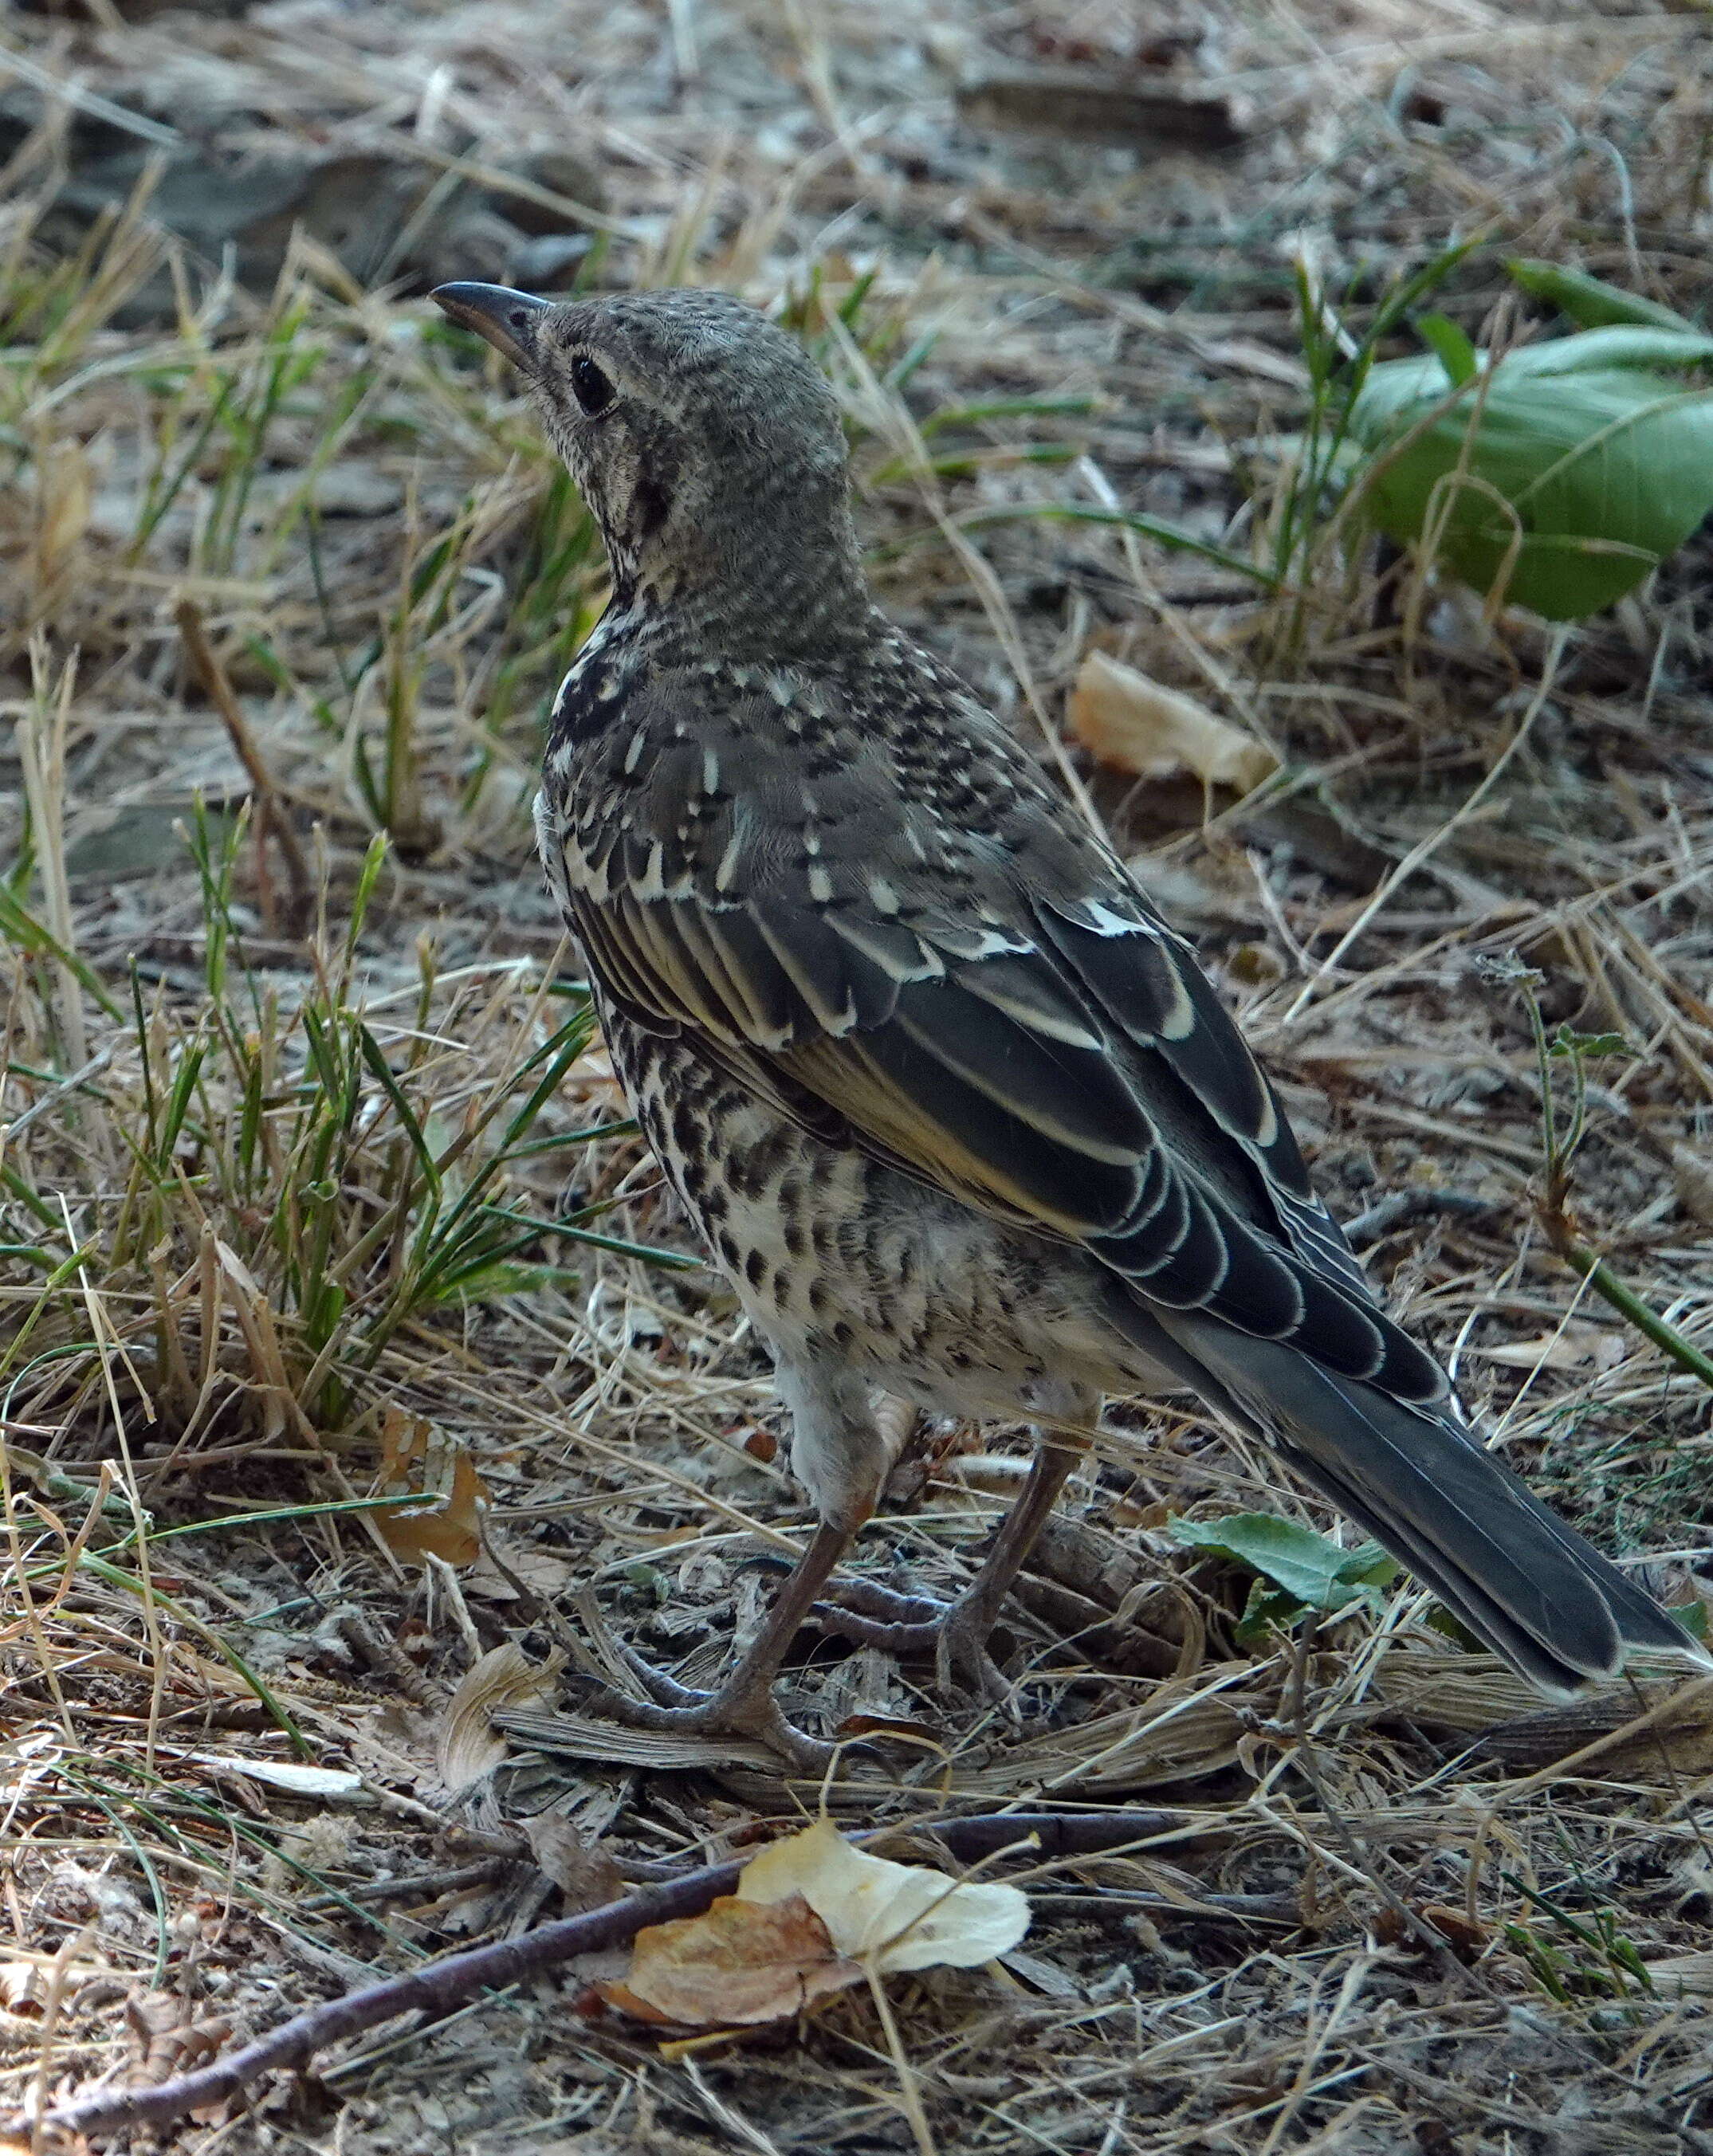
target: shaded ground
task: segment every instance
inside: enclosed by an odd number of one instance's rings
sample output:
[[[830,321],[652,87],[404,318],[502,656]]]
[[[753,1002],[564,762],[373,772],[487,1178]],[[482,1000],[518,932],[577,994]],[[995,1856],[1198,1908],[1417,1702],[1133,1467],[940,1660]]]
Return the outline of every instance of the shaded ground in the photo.
[[[19,11],[3,26],[0,660],[18,740],[6,767],[8,1142],[0,1219],[13,1584],[5,1614],[0,2058],[8,2104],[115,2069],[172,2070],[181,2015],[245,2034],[410,1959],[608,1896],[628,1864],[720,1858],[819,1800],[739,1748],[636,1738],[576,1712],[609,1630],[694,1676],[717,1663],[801,1520],[763,1363],[716,1282],[636,1254],[685,1246],[587,1030],[526,827],[545,698],[602,603],[599,551],[505,377],[413,295],[438,275],[719,283],[783,307],[833,373],[850,415],[863,529],[885,598],[1089,787],[1264,1045],[1332,1200],[1539,1487],[1683,1603],[1709,1548],[1706,1394],[1569,1275],[1541,1239],[1540,1081],[1512,954],[1538,972],[1546,1023],[1623,1037],[1596,1062],[1572,1197],[1580,1229],[1636,1293],[1705,1344],[1713,1301],[1713,825],[1703,541],[1628,603],[1565,641],[1341,561],[1283,454],[1305,409],[1298,275],[1360,328],[1389,281],[1484,228],[1439,301],[1475,335],[1510,299],[1504,253],[1568,259],[1694,313],[1707,303],[1710,37],[1699,13],[1357,4],[1270,13],[1083,8],[681,5],[666,11],[526,4]],[[1045,1867],[1026,1948],[1002,1969],[896,1981],[897,2050],[859,1989],[800,2026],[676,2050],[578,1999],[592,1971],[338,2055],[241,2120],[187,2128],[193,2148],[511,2151],[1689,2151],[1713,2148],[1705,2024],[1713,1726],[1700,1691],[1636,1729],[1634,1696],[1554,1712],[1434,1630],[1418,1596],[1284,1640],[1242,1626],[1248,1577],[1172,1539],[1172,1515],[1325,1514],[1198,1419],[1126,1404],[1015,1609],[1008,1710],[947,1707],[922,1671],[823,1645],[792,1680],[797,1712],[828,1728],[856,1712],[927,1725],[946,1748],[853,1753],[825,1802],[853,1825],[1018,1802],[1166,1808],[1174,1825],[1140,1854]],[[1285,777],[1243,803],[1178,779],[1131,787],[1063,746],[1064,692],[1091,648],[1111,650],[1272,744]],[[896,1584],[955,1587],[1020,1469],[1023,1433],[929,1430],[859,1559]],[[1202,101],[1141,146],[1074,138],[1059,92],[1026,94],[1048,132],[1010,128],[1015,67],[1063,67]],[[353,1502],[406,1485],[447,1495],[434,1557]],[[1216,552],[1168,552],[1126,516],[1168,520]]]

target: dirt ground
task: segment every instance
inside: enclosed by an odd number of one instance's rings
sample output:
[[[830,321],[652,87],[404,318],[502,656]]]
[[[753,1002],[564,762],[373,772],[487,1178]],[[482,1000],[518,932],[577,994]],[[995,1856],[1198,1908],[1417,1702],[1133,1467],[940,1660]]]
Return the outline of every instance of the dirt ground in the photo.
[[[1286,0],[1275,6],[423,0],[59,3],[0,18],[0,669],[5,1084],[0,1110],[0,1392],[9,1575],[0,1621],[0,2107],[14,2125],[104,2076],[154,2080],[377,1978],[743,1851],[812,1815],[903,1830],[962,1813],[1136,1810],[1127,1854],[998,1864],[1031,1894],[1032,1928],[1001,1964],[893,1978],[756,2031],[663,2035],[601,2002],[623,1953],[351,2041],[165,2135],[197,2156],[894,2152],[1536,2153],[1711,2152],[1713,1691],[1696,1681],[1546,1707],[1403,1583],[1326,1621],[1253,1622],[1251,1573],[1172,1527],[1260,1510],[1332,1532],[1326,1510],[1187,1409],[1122,1402],[1008,1615],[1006,1702],[946,1699],[926,1666],[806,1638],[789,1704],[821,1732],[891,1723],[818,1787],[743,1744],[632,1734],[585,1710],[623,1641],[693,1681],[718,1666],[803,1523],[764,1363],[627,1125],[532,854],[527,814],[547,701],[603,600],[599,547],[508,376],[421,296],[437,279],[725,286],[781,312],[829,368],[849,417],[860,528],[885,603],[979,686],[1109,821],[1269,1057],[1331,1203],[1516,1465],[1601,1543],[1691,1610],[1713,1551],[1708,1388],[1562,1260],[1542,1225],[1543,1092],[1529,1013],[1591,1036],[1575,1232],[1680,1340],[1713,1350],[1713,737],[1705,534],[1620,607],[1560,636],[1341,542],[1291,453],[1312,403],[1301,309],[1359,336],[1395,281],[1477,236],[1433,301],[1479,340],[1551,328],[1505,274],[1510,254],[1571,263],[1700,318],[1712,297],[1713,27],[1699,8]],[[955,1590],[1022,1471],[1024,1431],[922,1429],[854,1563],[895,1586]],[[1069,690],[1091,652],[1116,656],[1268,747],[1280,774],[1249,793],[1095,766],[1066,727]],[[1577,1060],[1549,1064],[1562,1130]]]

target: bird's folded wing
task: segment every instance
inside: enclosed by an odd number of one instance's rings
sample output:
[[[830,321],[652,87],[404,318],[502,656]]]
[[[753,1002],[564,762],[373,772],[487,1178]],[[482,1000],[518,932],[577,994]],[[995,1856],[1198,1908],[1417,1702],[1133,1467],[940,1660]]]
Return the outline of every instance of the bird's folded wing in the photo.
[[[596,856],[567,846],[567,896],[592,971],[628,1015],[655,1029],[695,1028],[724,1066],[803,1121],[832,1129],[976,1205],[1082,1245],[1152,1302],[1206,1312],[1253,1335],[1293,1342],[1331,1368],[1423,1404],[1445,1397],[1438,1365],[1378,1311],[1343,1237],[1315,1196],[1270,1088],[1188,949],[1157,919],[1116,859],[1043,796],[1012,805],[1003,848],[978,847],[895,798],[872,818],[856,772],[839,775],[840,814],[806,824],[778,788],[710,792],[698,809],[694,757],[666,755]],[[902,821],[905,843],[883,859],[869,841]]]

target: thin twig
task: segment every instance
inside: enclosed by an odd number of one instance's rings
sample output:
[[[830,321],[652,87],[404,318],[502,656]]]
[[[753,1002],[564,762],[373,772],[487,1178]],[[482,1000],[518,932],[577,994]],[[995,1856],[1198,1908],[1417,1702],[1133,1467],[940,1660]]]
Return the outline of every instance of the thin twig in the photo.
[[[1562,627],[1555,630],[1536,687],[1512,735],[1482,780],[1454,814],[1423,839],[1392,868],[1300,989],[1279,1024],[1290,1026],[1315,999],[1322,983],[1392,898],[1398,889],[1480,808],[1523,747],[1554,686],[1567,637]]]
[[[459,1953],[355,1991],[305,2012],[212,2064],[154,2087],[105,2090],[49,2111],[41,2123],[70,2133],[105,2133],[141,2124],[159,2125],[226,2100],[264,2073],[297,2067],[326,2046],[411,2011],[441,2017],[484,1989],[497,1989],[532,1979],[575,1956],[624,1945],[646,1927],[700,1914],[736,1885],[748,1858],[710,1866],[509,1939]],[[905,1831],[933,1831],[959,1861],[967,1863],[1029,1835],[1046,1857],[1110,1853],[1171,1830],[1182,1823],[1177,1814],[1141,1811],[1090,1814],[1001,1813],[955,1820],[900,1823],[856,1838],[862,1845]]]
[[[0,47],[0,76],[11,73],[74,110],[162,148],[174,148],[185,139],[177,129],[126,108],[92,90],[77,80],[55,74],[33,56],[12,46]]]
[[[208,638],[202,614],[192,599],[182,598],[176,611],[177,625],[192,670],[218,713],[251,784],[258,809],[256,836],[259,861],[270,831],[278,841],[289,885],[288,928],[295,934],[306,926],[312,907],[313,880],[303,849],[274,778],[254,742],[229,679]]]
[[[1474,1219],[1495,1212],[1498,1202],[1482,1194],[1435,1186],[1410,1185],[1392,1192],[1344,1224],[1346,1237],[1355,1249],[1362,1250],[1398,1225],[1424,1214],[1437,1214]]]
[[[309,1896],[299,1906],[306,1912],[332,1911],[349,1902],[366,1903],[385,1901],[412,1901],[424,1902],[451,1892],[498,1883],[515,1860],[503,1856],[493,1856],[464,1866],[436,1872],[355,1882],[338,1893]]]

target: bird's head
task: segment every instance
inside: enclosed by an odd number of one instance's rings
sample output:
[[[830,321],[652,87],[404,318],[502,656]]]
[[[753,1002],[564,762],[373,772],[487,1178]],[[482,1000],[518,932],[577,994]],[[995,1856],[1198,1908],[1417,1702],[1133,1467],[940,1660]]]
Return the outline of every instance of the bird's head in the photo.
[[[750,603],[777,619],[781,610],[830,597],[835,611],[861,588],[849,512],[845,445],[838,406],[829,384],[796,341],[746,305],[721,292],[672,290],[550,301],[500,286],[462,282],[439,286],[432,295],[452,320],[478,332],[515,365],[603,535],[618,592],[627,602],[697,603],[722,619]]]

